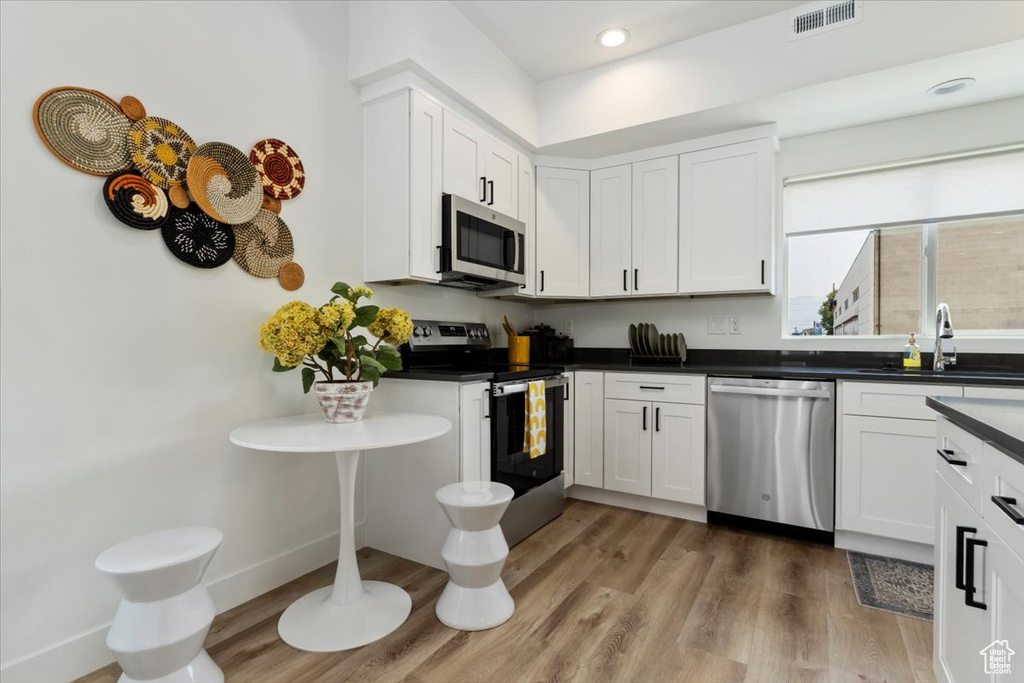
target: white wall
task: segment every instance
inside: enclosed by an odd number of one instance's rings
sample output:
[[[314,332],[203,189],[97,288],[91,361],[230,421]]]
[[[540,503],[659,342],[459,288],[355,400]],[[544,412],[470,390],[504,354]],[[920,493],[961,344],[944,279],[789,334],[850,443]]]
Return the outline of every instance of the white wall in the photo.
[[[683,332],[690,348],[860,350],[901,352],[904,341],[897,344],[888,339],[810,338],[782,336],[785,297],[783,247],[781,232],[781,178],[1024,141],[1024,97],[984,104],[783,140],[780,145],[776,252],[779,256],[775,296],[700,298],[548,305],[536,309],[535,319],[562,330],[570,320],[577,347],[627,347],[626,330],[631,322],[653,322],[663,332]],[[1019,339],[959,339],[956,348],[963,352],[1024,352],[1024,342]],[[741,335],[707,335],[708,316],[739,316],[742,330]],[[922,349],[931,351],[932,340],[921,339]]]
[[[351,12],[348,77],[359,86],[410,68],[423,76],[520,143],[532,148],[537,144],[536,83],[503,53],[481,30],[446,0],[390,0],[386,2],[359,0],[351,3]]]
[[[929,3],[867,0],[863,4],[863,22],[826,34],[791,42],[788,38],[790,12],[781,12],[635,55],[615,62],[540,83],[537,88],[538,122],[538,148],[752,100],[840,79],[1020,39],[1020,27],[1024,19],[1024,3],[1010,1],[994,2],[951,1]]]
[[[5,681],[68,679],[111,661],[102,641],[118,600],[116,588],[93,569],[93,558],[108,545],[140,533],[174,525],[205,524],[223,529],[226,539],[207,572],[219,608],[229,607],[324,563],[337,554],[338,494],[332,458],[250,452],[228,444],[228,431],[251,420],[317,410],[312,396],[302,396],[298,375],[270,373],[271,358],[257,348],[257,328],[278,306],[295,298],[323,302],[334,280],[362,281],[362,119],[357,93],[347,80],[347,6],[334,2],[193,3],[123,2],[3,3],[0,7],[0,306],[0,422],[0,676]],[[268,135],[290,141],[301,154],[308,177],[304,193],[281,212],[293,231],[307,284],[295,294],[245,274],[233,262],[211,272],[190,267],[171,257],[158,234],[132,230],[114,220],[101,201],[102,179],[71,170],[48,153],[32,128],[30,112],[35,98],[50,87],[69,84],[95,88],[117,98],[129,93],[141,98],[150,113],[176,120],[199,142],[222,139],[244,149]],[[495,327],[501,312],[529,323],[528,308],[439,287],[377,288],[376,303],[406,306],[414,315],[486,321]]]

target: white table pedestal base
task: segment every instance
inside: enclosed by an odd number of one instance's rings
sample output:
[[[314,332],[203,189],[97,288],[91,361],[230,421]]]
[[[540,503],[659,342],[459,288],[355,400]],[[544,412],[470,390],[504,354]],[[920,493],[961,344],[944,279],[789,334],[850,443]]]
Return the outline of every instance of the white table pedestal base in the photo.
[[[388,583],[373,581],[362,581],[363,597],[355,603],[340,606],[331,601],[332,585],[322,588],[304,596],[287,608],[280,619],[278,629],[280,637],[292,647],[311,652],[332,652],[360,647],[384,637],[402,625],[411,612],[411,598],[402,588]]]

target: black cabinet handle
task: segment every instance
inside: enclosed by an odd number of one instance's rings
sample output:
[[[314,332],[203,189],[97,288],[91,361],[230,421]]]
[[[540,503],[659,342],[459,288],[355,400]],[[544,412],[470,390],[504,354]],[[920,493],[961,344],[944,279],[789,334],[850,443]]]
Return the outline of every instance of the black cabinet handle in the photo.
[[[569,386],[567,383],[565,386],[564,384],[564,395],[563,400],[567,403],[570,399]]]
[[[657,386],[639,385],[638,389],[645,390],[665,390],[665,386]]]
[[[937,449],[937,454],[945,460],[948,464],[956,466],[966,467],[968,464],[966,461],[952,457],[954,455],[954,451],[947,449]]]
[[[660,433],[660,407],[655,407],[655,431]]]
[[[763,258],[761,261],[761,284],[764,285],[765,283],[765,261]]]
[[[437,246],[438,254],[438,268],[435,272],[439,274],[443,272],[443,255],[442,246]]]
[[[487,184],[490,191],[490,200],[486,203],[489,205],[494,205],[494,185],[493,181],[489,180],[488,179]]]
[[[623,273],[623,291],[628,291],[627,279],[628,275],[628,270],[624,268]]]
[[[643,407],[642,426],[642,428],[645,432],[647,429],[647,409],[648,411],[647,405]]]
[[[974,600],[974,596],[977,590],[974,584],[975,565],[974,564],[975,549],[978,545],[984,547],[988,545],[987,541],[979,539],[972,538],[966,540],[966,549],[967,557],[965,587],[965,605],[983,610],[987,610],[987,605],[982,602]]]
[[[1018,501],[1014,498],[999,496],[992,496],[991,499],[994,504],[1006,514],[1010,517],[1013,522],[1018,525],[1024,525],[1024,515],[1021,514],[1013,507]]]
[[[955,580],[955,585],[957,589],[966,590],[963,573],[964,569],[964,533],[974,533],[978,532],[975,528],[962,526],[956,526],[956,540],[955,559],[956,563]]]
[[[487,180],[485,176],[480,177],[481,182],[481,186],[482,196],[479,201],[481,202],[485,202],[487,198]]]
[[[543,292],[545,288],[545,283],[544,270],[540,271],[541,282],[540,287],[540,291]]]
[[[634,269],[634,291],[638,291],[638,269]]]

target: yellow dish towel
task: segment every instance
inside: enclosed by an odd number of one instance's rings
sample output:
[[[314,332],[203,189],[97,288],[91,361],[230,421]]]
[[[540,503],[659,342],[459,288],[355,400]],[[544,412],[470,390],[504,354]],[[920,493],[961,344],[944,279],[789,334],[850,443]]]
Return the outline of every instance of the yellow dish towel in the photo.
[[[546,454],[546,409],[545,382],[542,380],[529,382],[526,398],[526,406],[524,444],[524,450],[531,460]]]

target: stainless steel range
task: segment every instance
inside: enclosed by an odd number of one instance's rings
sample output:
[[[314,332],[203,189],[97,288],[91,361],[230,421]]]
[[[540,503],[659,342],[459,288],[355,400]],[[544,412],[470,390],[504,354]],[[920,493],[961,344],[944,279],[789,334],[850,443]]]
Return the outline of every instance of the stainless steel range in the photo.
[[[475,381],[490,382],[487,419],[489,423],[490,441],[489,471],[481,473],[482,477],[510,486],[516,494],[500,523],[511,547],[559,515],[564,507],[563,451],[565,439],[565,405],[568,399],[568,380],[561,366],[512,366],[494,358],[504,354],[504,349],[492,351],[489,331],[485,324],[415,319],[413,338],[402,349],[404,367],[411,372],[428,372],[440,375],[472,376]],[[545,381],[547,433],[545,454],[531,458],[524,448],[524,436],[526,424],[526,394],[530,381]]]

